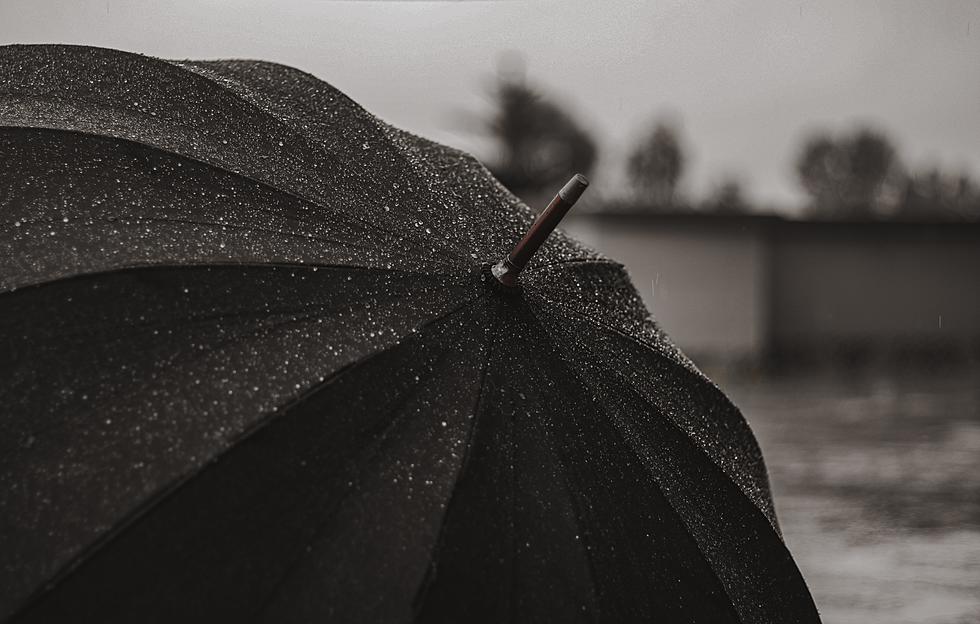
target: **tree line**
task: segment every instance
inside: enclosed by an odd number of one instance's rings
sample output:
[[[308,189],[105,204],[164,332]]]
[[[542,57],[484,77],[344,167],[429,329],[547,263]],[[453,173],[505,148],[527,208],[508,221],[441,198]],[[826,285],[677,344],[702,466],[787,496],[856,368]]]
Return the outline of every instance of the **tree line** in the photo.
[[[814,132],[801,146],[794,165],[798,182],[808,198],[808,210],[814,218],[841,219],[971,220],[980,219],[980,188],[966,173],[948,173],[936,167],[919,170],[905,166],[892,143],[882,131],[862,126],[848,133]],[[494,109],[486,125],[497,146],[497,157],[488,165],[497,178],[520,197],[535,196],[553,191],[575,172],[590,173],[600,156],[595,139],[562,105],[517,77],[499,78],[492,90]],[[715,213],[743,213],[752,210],[738,179],[725,179],[704,199],[694,202],[679,193],[687,162],[684,144],[678,127],[662,119],[641,135],[628,154],[625,173],[629,184],[627,199],[632,209],[671,211],[694,210]]]

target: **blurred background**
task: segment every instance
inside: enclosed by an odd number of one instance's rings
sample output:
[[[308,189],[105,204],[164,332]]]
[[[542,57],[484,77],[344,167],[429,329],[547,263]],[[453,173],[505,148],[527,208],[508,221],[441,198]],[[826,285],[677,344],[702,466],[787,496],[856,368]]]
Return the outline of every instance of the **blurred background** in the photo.
[[[965,623],[980,620],[980,4],[972,2],[621,2],[219,1],[3,0],[0,4],[0,43],[74,43],[118,48],[169,58],[263,58],[303,68],[338,87],[370,111],[395,125],[474,153],[515,193],[540,208],[573,172],[586,172],[594,183],[566,229],[626,265],[654,316],[679,345],[742,407],[766,454],[784,533],[827,623]]]

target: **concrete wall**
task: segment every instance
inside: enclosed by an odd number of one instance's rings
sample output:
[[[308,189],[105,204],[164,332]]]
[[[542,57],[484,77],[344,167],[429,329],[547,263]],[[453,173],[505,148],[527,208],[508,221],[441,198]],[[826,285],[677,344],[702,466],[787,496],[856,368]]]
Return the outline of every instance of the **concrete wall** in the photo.
[[[597,215],[574,218],[565,226],[566,231],[626,266],[634,283],[654,317],[684,351],[694,356],[734,359],[755,357],[764,349],[768,339],[767,251],[765,244],[764,223],[725,219],[710,221],[682,217],[633,217],[618,215]]]
[[[633,280],[653,314],[680,347],[696,358],[757,359],[772,353],[818,352],[853,347],[887,350],[906,347],[953,348],[975,351],[980,347],[980,224],[837,223],[788,221],[767,217],[729,217],[686,215],[607,215],[580,215],[565,226],[568,232],[627,266]]]
[[[919,225],[896,223],[833,224],[785,222],[772,230],[772,345],[778,350],[813,349],[838,345],[866,345],[878,348],[899,348],[903,346],[944,347],[980,343],[980,226],[968,224]]]

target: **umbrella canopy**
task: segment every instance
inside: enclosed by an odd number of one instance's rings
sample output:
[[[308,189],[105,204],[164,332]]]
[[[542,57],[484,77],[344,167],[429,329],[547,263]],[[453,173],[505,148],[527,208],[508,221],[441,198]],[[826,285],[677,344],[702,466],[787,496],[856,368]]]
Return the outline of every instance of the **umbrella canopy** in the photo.
[[[174,621],[373,622],[520,621],[817,622],[809,593],[779,534],[760,450],[739,411],[671,344],[650,318],[622,267],[556,232],[530,261],[514,288],[504,288],[487,272],[531,225],[535,215],[469,156],[388,126],[324,82],[293,68],[255,61],[174,62],[105,49],[64,46],[0,46],[0,351],[0,619],[8,621]]]

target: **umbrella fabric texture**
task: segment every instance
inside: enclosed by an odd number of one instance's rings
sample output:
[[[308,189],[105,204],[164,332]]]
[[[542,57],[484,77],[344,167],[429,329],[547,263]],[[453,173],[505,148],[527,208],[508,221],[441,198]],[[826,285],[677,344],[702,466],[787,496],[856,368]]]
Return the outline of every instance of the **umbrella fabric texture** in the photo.
[[[556,232],[526,267],[517,289],[503,289],[487,273],[532,223],[534,215],[470,156],[390,127],[314,76],[285,66],[255,61],[176,62],[105,49],[64,46],[0,46],[0,484],[0,620],[15,622],[309,621],[376,622],[520,621],[813,622],[818,619],[806,586],[779,534],[760,450],[739,411],[672,345],[649,317],[622,267]]]

